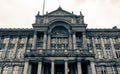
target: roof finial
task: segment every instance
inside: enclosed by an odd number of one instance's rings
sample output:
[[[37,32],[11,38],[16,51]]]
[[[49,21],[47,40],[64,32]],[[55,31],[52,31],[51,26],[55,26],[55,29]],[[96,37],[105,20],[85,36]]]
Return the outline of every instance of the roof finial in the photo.
[[[62,10],[61,6],[59,6],[58,10]]]
[[[80,15],[83,16],[82,12],[80,10]]]
[[[38,11],[37,16],[41,15],[40,14],[40,11]]]
[[[113,29],[117,29],[117,26],[114,26]]]

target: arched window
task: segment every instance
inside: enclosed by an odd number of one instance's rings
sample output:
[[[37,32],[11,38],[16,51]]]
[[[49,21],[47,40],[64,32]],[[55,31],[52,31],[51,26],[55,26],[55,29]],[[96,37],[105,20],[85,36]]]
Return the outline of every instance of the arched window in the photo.
[[[53,30],[51,32],[51,48],[54,49],[63,49],[68,48],[68,40],[69,34],[67,29],[61,26],[60,26],[53,28]]]

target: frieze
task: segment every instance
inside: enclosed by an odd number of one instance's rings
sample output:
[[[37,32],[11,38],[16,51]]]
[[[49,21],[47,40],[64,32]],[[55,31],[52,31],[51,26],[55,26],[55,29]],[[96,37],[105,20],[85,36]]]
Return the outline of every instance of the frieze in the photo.
[[[102,37],[107,36],[111,37],[116,36],[120,36],[120,32],[87,32],[86,35],[89,36],[98,36],[96,37],[101,36]]]

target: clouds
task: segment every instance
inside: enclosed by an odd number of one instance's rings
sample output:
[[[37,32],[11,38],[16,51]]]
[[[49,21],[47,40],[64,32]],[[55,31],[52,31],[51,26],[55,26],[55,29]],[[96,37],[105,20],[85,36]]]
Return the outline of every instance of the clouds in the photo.
[[[82,12],[85,16],[85,22],[88,23],[88,27],[91,28],[93,27],[94,28],[98,27],[103,28],[105,27],[110,28],[114,26],[115,25],[119,27],[120,27],[120,0],[46,0],[46,2],[45,11],[49,11],[48,12],[52,11],[56,9],[61,5],[62,8],[69,11],[70,12],[74,11],[74,13],[79,15],[79,12],[82,11]],[[0,0],[0,26],[5,28],[6,27],[12,27],[21,28],[23,27],[28,28],[32,27],[31,24],[34,23],[35,19],[35,15],[37,14],[37,11],[40,11],[41,15],[42,13],[43,0]],[[9,25],[10,24],[12,25]]]

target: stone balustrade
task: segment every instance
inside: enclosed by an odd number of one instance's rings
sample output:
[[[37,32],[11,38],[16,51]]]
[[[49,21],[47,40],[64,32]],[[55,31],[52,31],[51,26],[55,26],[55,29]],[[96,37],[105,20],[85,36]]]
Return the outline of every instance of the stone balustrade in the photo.
[[[78,57],[76,56],[80,57],[78,56],[87,57],[94,57],[94,54],[88,50],[86,49],[29,49],[31,50],[26,50],[25,57]]]

